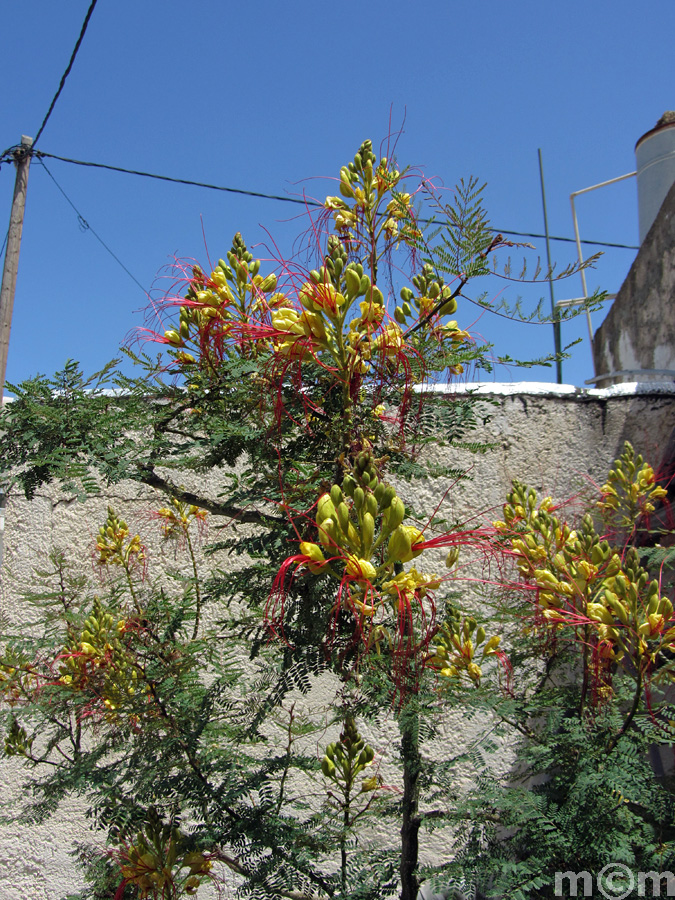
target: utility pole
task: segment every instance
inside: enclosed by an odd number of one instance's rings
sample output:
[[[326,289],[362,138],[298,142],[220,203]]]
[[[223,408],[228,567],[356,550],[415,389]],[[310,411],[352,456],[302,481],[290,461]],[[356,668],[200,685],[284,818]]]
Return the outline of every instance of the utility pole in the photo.
[[[33,139],[23,134],[20,147],[15,150],[14,159],[17,166],[16,179],[11,212],[0,294],[0,410],[2,406],[14,299],[17,277],[28,177]]]

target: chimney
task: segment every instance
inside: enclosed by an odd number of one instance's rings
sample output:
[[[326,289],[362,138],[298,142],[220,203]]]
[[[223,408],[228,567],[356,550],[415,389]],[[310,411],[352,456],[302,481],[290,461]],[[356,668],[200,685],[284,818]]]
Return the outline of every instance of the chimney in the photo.
[[[635,148],[637,171],[639,234],[639,243],[642,244],[657,215],[670,188],[675,182],[675,111],[667,111],[657,123],[655,127],[643,135],[638,141]]]

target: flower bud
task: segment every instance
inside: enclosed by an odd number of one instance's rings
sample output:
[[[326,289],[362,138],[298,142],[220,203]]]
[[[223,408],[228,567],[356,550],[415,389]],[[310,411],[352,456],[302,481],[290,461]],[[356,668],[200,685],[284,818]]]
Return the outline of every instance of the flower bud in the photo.
[[[182,343],[182,339],[180,335],[175,329],[170,329],[164,332],[164,337],[167,342],[175,346],[180,346]]]
[[[330,778],[334,776],[336,768],[334,762],[325,755],[321,763],[321,768],[322,772],[326,777]]]
[[[335,519],[336,513],[335,507],[331,498],[330,494],[326,493],[319,498],[317,505],[316,521],[319,526],[327,518]]]
[[[329,517],[323,520],[319,525],[319,539],[322,546],[329,551],[334,550],[338,544],[337,535],[337,530],[336,525],[333,519]]]
[[[382,499],[378,498],[379,505],[381,510],[385,510],[389,508],[392,502],[396,497],[396,493],[394,488],[388,485],[385,489],[381,498]],[[376,494],[377,497],[377,491]]]
[[[438,311],[439,315],[446,315],[455,313],[457,309],[457,301],[455,298],[451,298],[441,305]]]
[[[370,580],[376,576],[376,569],[368,560],[350,555],[345,568],[346,574],[350,577],[356,580]]]
[[[369,512],[365,512],[363,516],[363,522],[361,530],[363,545],[363,551],[365,556],[369,556],[371,551],[374,537],[374,531],[375,525],[373,515]]]
[[[501,640],[500,636],[496,635],[488,640],[483,650],[483,656],[493,655],[496,652]]]
[[[277,278],[276,274],[272,273],[264,278],[260,286],[260,290],[265,293],[275,290],[277,285]]]
[[[405,517],[405,505],[401,499],[395,496],[390,505],[387,512],[387,524],[390,530],[393,530],[400,526]]]
[[[587,615],[591,620],[610,626],[614,624],[614,617],[604,605],[597,603],[587,603]]]
[[[351,498],[354,496],[354,492],[357,484],[354,478],[350,475],[346,475],[343,481],[342,487],[345,495]]]
[[[458,559],[459,555],[459,547],[454,547],[449,550],[445,560],[445,564],[446,568],[451,569],[456,563]]]
[[[344,278],[347,292],[347,296],[350,301],[359,295],[360,289],[361,279],[353,267],[348,266],[344,273]]]
[[[349,526],[349,509],[346,503],[342,502],[337,505],[336,511],[338,522],[340,527],[345,534],[347,534]]]
[[[388,559],[395,561],[405,562],[412,559],[411,537],[403,526],[399,524],[393,532],[388,543]]]

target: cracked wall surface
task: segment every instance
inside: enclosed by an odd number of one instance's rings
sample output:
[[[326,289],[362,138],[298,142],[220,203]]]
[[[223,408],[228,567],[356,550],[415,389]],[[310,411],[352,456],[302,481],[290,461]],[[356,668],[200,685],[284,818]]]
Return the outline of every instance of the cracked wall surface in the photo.
[[[619,385],[604,391],[583,391],[563,385],[483,385],[478,392],[484,397],[487,420],[475,437],[494,445],[484,456],[453,448],[437,450],[439,461],[463,469],[470,478],[457,484],[452,479],[424,479],[410,487],[417,510],[430,516],[444,495],[443,514],[449,519],[478,523],[496,518],[514,477],[561,500],[600,484],[627,439],[657,467],[675,424],[675,385]],[[84,503],[60,495],[56,488],[42,489],[30,503],[15,493],[9,497],[6,510],[5,547],[0,598],[1,610],[11,629],[30,629],[31,609],[19,599],[22,586],[30,586],[32,568],[43,560],[52,546],[60,547],[83,566],[90,566],[90,554],[98,527],[105,519],[108,502],[127,519],[132,530],[143,533],[155,568],[174,564],[173,551],[161,542],[157,525],[150,512],[164,502],[156,493],[128,482]],[[81,886],[81,877],[69,855],[76,841],[102,842],[100,835],[90,833],[82,800],[65,802],[53,818],[38,826],[13,824],[0,826],[0,900],[60,900]],[[23,769],[15,758],[0,760],[0,795],[3,814],[14,812],[20,807]],[[461,721],[449,718],[446,728],[447,741],[457,747],[473,738]],[[449,852],[440,831],[422,849],[433,856]],[[395,740],[390,722],[380,734],[367,735],[372,743],[386,747]],[[318,706],[330,699],[330,684],[318,684],[310,700]],[[441,740],[438,753],[444,752]]]

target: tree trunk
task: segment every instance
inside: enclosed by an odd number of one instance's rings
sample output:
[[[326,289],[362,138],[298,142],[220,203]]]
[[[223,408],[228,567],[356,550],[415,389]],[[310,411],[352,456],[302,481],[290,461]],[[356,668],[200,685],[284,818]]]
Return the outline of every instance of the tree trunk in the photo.
[[[402,807],[400,877],[401,879],[401,900],[416,900],[419,887],[417,876],[420,820],[418,813],[420,764],[419,743],[419,717],[416,703],[414,699],[407,702],[400,716],[399,723],[404,780],[404,789]]]

